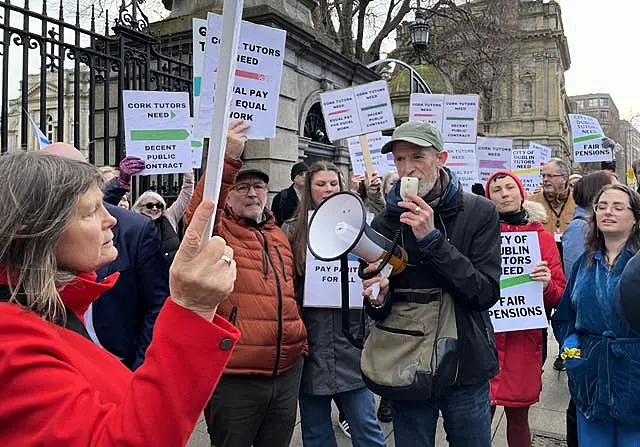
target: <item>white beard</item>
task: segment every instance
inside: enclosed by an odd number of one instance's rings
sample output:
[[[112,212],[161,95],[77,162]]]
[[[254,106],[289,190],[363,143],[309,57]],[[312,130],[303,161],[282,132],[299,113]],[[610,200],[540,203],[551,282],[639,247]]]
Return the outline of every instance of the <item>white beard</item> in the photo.
[[[428,182],[427,182],[423,180],[419,182],[418,189],[418,196],[422,198],[426,196],[433,188],[437,182],[437,178],[432,181]]]

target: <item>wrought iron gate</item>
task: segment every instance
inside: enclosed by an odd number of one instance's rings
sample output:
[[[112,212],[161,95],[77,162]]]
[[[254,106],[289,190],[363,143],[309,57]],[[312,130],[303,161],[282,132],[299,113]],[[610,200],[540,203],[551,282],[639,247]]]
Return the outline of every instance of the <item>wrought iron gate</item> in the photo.
[[[54,5],[48,0],[1,0],[0,5],[0,49],[2,80],[0,92],[0,152],[34,148],[34,137],[31,132],[27,111],[31,113],[37,125],[53,140],[71,143],[86,153],[90,162],[98,166],[117,166],[125,152],[124,125],[122,105],[122,90],[192,91],[192,55],[179,49],[179,55],[172,54],[176,49],[159,47],[159,40],[151,33],[148,19],[140,8],[141,0],[122,0],[116,19],[97,17],[93,6],[82,14],[80,0],[76,0],[75,11],[68,12],[68,1],[57,0]],[[177,183],[175,176],[142,177],[137,191],[155,187],[164,195],[174,196]],[[65,16],[73,16],[72,23],[65,21]]]

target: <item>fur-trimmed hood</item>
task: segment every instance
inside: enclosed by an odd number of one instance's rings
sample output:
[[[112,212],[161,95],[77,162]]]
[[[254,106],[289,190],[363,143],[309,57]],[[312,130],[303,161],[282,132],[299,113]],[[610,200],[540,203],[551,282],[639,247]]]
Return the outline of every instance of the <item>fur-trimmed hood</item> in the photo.
[[[545,207],[541,204],[536,202],[525,200],[523,203],[523,208],[527,211],[529,224],[540,223],[545,223],[548,216]]]

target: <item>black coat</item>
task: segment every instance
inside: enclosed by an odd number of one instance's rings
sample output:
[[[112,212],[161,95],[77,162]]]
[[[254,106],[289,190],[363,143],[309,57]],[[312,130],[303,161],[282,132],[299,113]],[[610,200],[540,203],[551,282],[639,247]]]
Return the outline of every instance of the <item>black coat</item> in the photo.
[[[109,351],[123,358],[126,366],[134,370],[143,363],[146,350],[151,341],[153,328],[158,314],[169,294],[168,281],[168,265],[161,252],[159,239],[153,222],[145,216],[105,203],[107,209],[118,221],[113,229],[114,237],[114,245],[119,252],[115,261],[100,268],[97,272],[99,281],[115,272],[120,272],[120,276],[114,287],[102,295],[93,305],[93,324],[100,343]]]
[[[499,281],[501,270],[501,246],[499,217],[494,205],[485,198],[462,191],[457,185],[450,185],[439,206],[435,208],[435,227],[439,230],[426,246],[417,242],[411,228],[405,225],[402,228],[401,244],[408,253],[410,265],[401,273],[390,278],[390,291],[381,310],[374,308],[366,301],[367,313],[375,320],[383,320],[388,315],[393,302],[394,288],[415,289],[443,288],[451,295],[455,303],[460,365],[457,384],[468,385],[485,382],[498,373],[498,361],[492,325],[487,311],[496,303],[500,296]],[[395,210],[393,204],[398,202],[399,195],[397,187],[389,193],[387,209],[377,216],[372,223],[372,227],[391,240],[401,227],[398,215],[407,210]],[[393,200],[394,190],[398,198]]]
[[[285,221],[293,217],[299,202],[299,200],[293,184],[289,187],[284,189],[277,193],[272,202],[271,210],[274,214],[276,223],[280,228]]]

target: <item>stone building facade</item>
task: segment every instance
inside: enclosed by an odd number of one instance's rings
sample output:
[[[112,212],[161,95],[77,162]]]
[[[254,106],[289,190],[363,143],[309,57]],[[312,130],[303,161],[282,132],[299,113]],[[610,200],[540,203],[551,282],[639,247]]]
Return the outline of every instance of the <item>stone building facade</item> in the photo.
[[[262,141],[249,141],[244,156],[247,164],[259,166],[270,173],[270,191],[275,192],[290,184],[289,172],[292,165],[299,160],[310,162],[320,159],[330,160],[340,166],[346,174],[350,165],[346,141],[328,142],[319,102],[319,93],[332,89],[339,89],[380,79],[378,75],[361,64],[344,57],[332,43],[316,33],[312,25],[311,12],[316,2],[312,0],[244,0],[243,20],[286,30],[287,36],[275,138]],[[174,2],[174,9],[168,19],[152,25],[153,32],[160,36],[162,47],[179,49],[183,54],[191,54],[192,30],[191,21],[193,17],[206,18],[207,11],[221,10],[223,1],[219,0],[200,0],[193,2]]]
[[[569,69],[571,62],[567,41],[564,31],[560,5],[554,1],[544,2],[540,0],[503,0],[504,17],[485,17],[489,43],[491,36],[491,26],[501,27],[510,33],[509,44],[512,55],[494,59],[500,64],[499,69],[504,74],[491,85],[492,96],[489,100],[479,91],[463,91],[458,87],[466,73],[461,65],[434,60],[434,54],[426,56],[450,79],[456,93],[478,93],[481,97],[479,132],[487,136],[499,137],[513,140],[513,148],[527,147],[531,141],[551,147],[555,156],[570,159],[572,155],[570,143],[570,131],[567,115],[571,110],[565,88],[565,72]],[[458,35],[459,31],[452,26],[438,27],[436,17],[431,19],[434,45],[439,39],[447,39],[449,43],[459,41],[459,46],[450,48],[450,52],[468,60],[475,57],[468,52],[479,51]],[[393,54],[400,58],[407,58],[410,52],[408,23],[403,23],[398,29],[398,48]],[[476,0],[467,5],[471,14],[481,16],[494,0]]]

